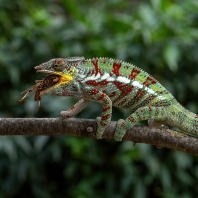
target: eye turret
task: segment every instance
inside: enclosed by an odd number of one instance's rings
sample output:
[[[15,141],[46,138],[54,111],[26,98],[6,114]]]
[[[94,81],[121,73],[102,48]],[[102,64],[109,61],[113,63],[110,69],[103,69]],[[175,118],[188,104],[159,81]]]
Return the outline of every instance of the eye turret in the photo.
[[[60,72],[64,70],[65,68],[65,64],[62,58],[58,59],[55,59],[53,63],[52,67],[55,71],[59,71]]]
[[[60,71],[60,72],[64,70],[64,67],[63,66],[58,64],[55,64],[52,66],[55,71]]]

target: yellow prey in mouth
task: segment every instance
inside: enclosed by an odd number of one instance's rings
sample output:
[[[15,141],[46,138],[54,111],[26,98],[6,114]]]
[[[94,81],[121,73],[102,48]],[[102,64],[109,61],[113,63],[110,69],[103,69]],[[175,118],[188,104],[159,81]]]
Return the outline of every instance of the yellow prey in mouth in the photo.
[[[49,75],[45,78],[43,79],[44,87],[40,94],[40,96],[46,95],[45,94],[45,93],[60,86],[61,85],[67,84],[67,83],[73,79],[74,78],[70,75],[66,74],[62,72],[51,71],[47,70],[37,70],[37,72],[42,73],[51,74]],[[52,79],[55,75],[57,77],[56,80]]]
[[[73,77],[67,74],[65,74],[61,72],[54,72],[46,70],[40,70],[36,72],[39,72],[49,74],[51,75],[46,76],[44,79],[40,80],[36,80],[36,85],[35,85],[24,91],[22,93],[26,92],[26,94],[18,101],[21,102],[28,96],[35,91],[35,93],[34,100],[39,102],[38,103],[37,109],[38,111],[40,107],[40,103],[41,97],[51,90],[55,89],[55,88],[60,86],[64,84],[66,84],[73,79]]]

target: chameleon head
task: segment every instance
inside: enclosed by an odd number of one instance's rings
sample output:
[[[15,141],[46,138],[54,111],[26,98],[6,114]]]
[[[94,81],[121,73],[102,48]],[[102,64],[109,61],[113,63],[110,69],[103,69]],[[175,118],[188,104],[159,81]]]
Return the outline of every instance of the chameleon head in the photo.
[[[52,75],[56,75],[60,77],[59,78],[58,82],[54,84],[48,88],[40,92],[40,96],[48,94],[48,95],[52,94],[53,95],[62,95],[61,91],[62,93],[63,88],[65,88],[69,85],[70,85],[73,80],[76,76],[77,74],[76,65],[69,62],[67,58],[66,59],[60,58],[55,58],[57,59],[52,59],[47,62],[41,64],[35,67],[36,71],[39,72],[48,74]],[[71,63],[69,64],[67,63]]]
[[[85,60],[84,57],[69,57],[67,58],[58,58],[52,59],[35,67],[35,69],[39,72],[40,70],[40,72],[45,70],[50,71],[65,72],[63,71],[68,70],[70,72],[71,68],[74,67],[78,66],[79,64],[80,63]]]
[[[61,58],[55,58],[57,59],[52,59],[35,67],[35,68],[38,72],[41,71],[39,72],[43,71],[44,73],[44,70],[49,71],[58,71],[60,72],[64,70],[65,68],[66,70],[67,63],[65,59]]]

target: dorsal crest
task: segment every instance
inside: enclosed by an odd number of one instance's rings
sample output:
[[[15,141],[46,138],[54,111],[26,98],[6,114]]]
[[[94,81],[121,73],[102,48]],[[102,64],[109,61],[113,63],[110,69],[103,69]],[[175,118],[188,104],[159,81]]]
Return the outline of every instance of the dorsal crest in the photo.
[[[71,65],[69,64],[74,64],[74,65],[79,63],[80,62],[85,60],[85,58],[83,57],[67,57],[69,58],[65,58],[65,60],[67,63],[67,64]]]

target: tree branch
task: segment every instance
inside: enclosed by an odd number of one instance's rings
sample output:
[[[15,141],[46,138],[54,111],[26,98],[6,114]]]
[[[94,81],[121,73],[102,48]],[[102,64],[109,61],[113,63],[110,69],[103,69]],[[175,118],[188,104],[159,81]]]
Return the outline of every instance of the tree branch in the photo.
[[[95,133],[97,125],[95,120],[71,118],[67,119],[53,118],[0,118],[0,135],[46,135],[50,136],[63,135],[69,135],[81,137],[89,137],[96,138]],[[154,128],[143,126],[136,126],[129,130],[126,134],[123,139],[126,140],[132,141],[136,143],[145,143],[154,145],[158,147],[164,147],[176,150],[178,150],[198,156],[198,139],[194,138],[172,130],[164,128],[159,128],[154,127]],[[113,135],[116,127],[116,122],[111,122],[106,129],[103,138],[109,138],[113,139]]]

